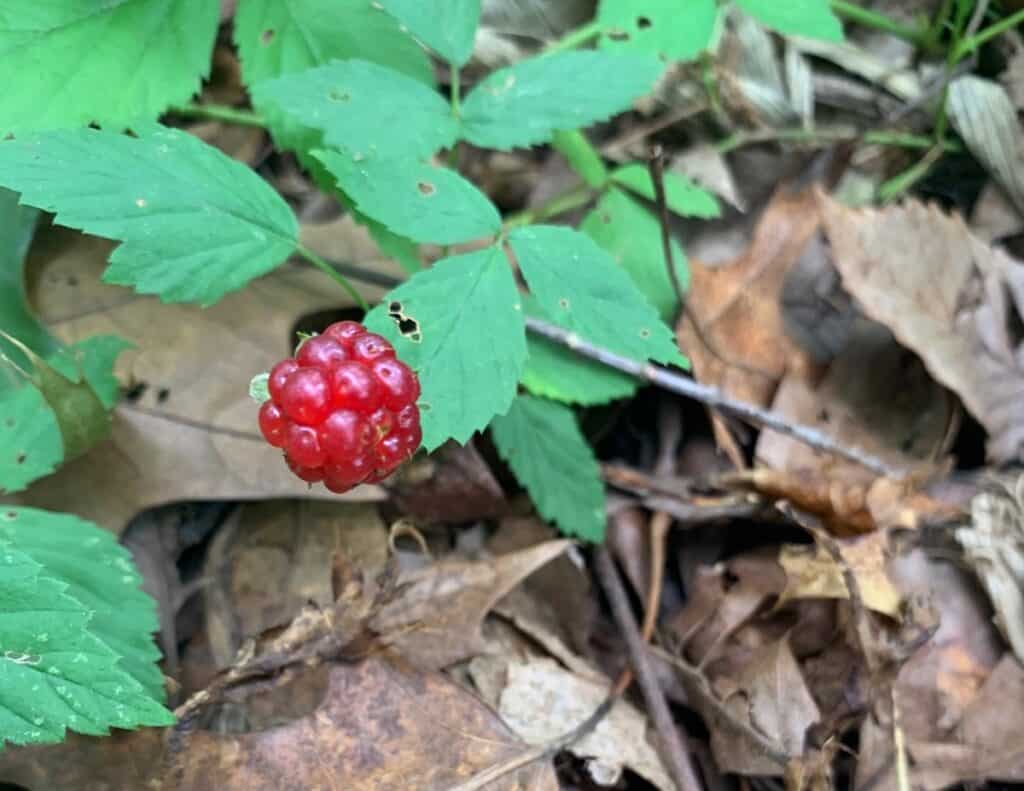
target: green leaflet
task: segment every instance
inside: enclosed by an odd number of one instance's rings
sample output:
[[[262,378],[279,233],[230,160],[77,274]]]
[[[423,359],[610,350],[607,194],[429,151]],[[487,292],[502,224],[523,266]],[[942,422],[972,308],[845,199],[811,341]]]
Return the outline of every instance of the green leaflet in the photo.
[[[665,172],[663,178],[666,205],[673,212],[684,217],[716,218],[721,214],[716,198],[683,176],[673,172]],[[619,168],[612,173],[612,180],[637,194],[652,201],[656,199],[655,188],[646,165],[634,163]]]
[[[159,295],[163,301],[194,301],[206,305],[276,267],[295,249],[297,222],[285,201],[250,169],[187,133],[149,124],[135,137],[88,129],[42,133],[0,143],[0,184],[22,192],[22,202],[56,213],[57,223],[124,242],[113,252],[104,280],[115,284],[132,286],[141,293]]]
[[[647,92],[665,67],[656,58],[633,54],[598,51],[580,51],[531,58],[492,73],[470,92],[463,106],[461,136],[478,146],[501,149],[527,146],[547,142],[556,130],[573,130],[607,118],[630,107],[633,101]]]
[[[714,32],[718,10],[716,0],[601,0],[596,19],[605,34],[601,39],[601,46],[610,49],[621,49],[644,52],[670,60],[691,60],[707,48]]]
[[[0,495],[20,491],[33,481],[54,471],[64,458],[63,442],[56,418],[37,388],[29,384],[24,384],[16,389],[10,388],[0,391]]]
[[[117,129],[141,120],[153,120],[172,104],[187,101],[208,74],[212,48],[219,20],[219,4],[205,0],[66,0],[54,3],[36,0],[5,0],[0,15],[0,80],[5,88],[0,95],[0,136],[29,130],[79,127],[94,122]]]
[[[393,232],[417,242],[451,244],[497,234],[501,229],[500,215],[489,199],[472,184],[453,170],[436,166],[408,157],[381,158],[334,151],[314,151],[314,155],[337,179],[338,185],[355,203],[360,212],[383,224]]]
[[[539,513],[556,524],[564,533],[597,542],[603,540],[605,528],[604,492],[596,459],[580,432],[571,409],[549,400],[523,395],[515,399],[506,416],[496,417],[492,424],[491,433],[498,451],[527,490]]]
[[[663,320],[671,322],[678,308],[678,299],[666,268],[660,223],[650,211],[619,189],[611,188],[604,193],[593,210],[586,215],[579,229],[600,245],[630,276],[638,289],[657,310]],[[684,290],[689,285],[689,273],[686,256],[674,238],[671,242],[676,269]]]
[[[241,57],[245,82],[249,85],[278,76],[300,72],[336,59],[361,59],[385,66],[427,84],[432,84],[433,76],[429,58],[392,18],[369,2],[338,2],[334,0],[243,0],[234,17],[234,38]]]
[[[671,332],[623,269],[589,237],[569,228],[558,226],[529,226],[512,231],[508,239],[531,292],[544,312],[560,324],[596,344],[634,359],[681,363],[683,359],[677,349]]]
[[[380,5],[406,27],[414,35],[449,62],[461,67],[468,61],[472,53],[475,34],[481,11],[481,0],[380,0]]]
[[[829,0],[736,0],[737,6],[768,27],[786,35],[796,35],[834,41],[843,41],[842,25],[837,17],[833,14]]]
[[[348,150],[354,154],[385,157],[399,156],[424,157],[455,142],[457,125],[449,106],[430,86],[387,68],[364,60],[332,61],[323,66],[261,82],[251,87],[254,102],[261,108],[272,106],[303,127],[321,132],[324,146]]]
[[[159,702],[152,672],[148,673],[149,690],[126,669],[126,659],[152,663],[152,649],[137,654],[142,636],[155,627],[152,602],[137,590],[138,576],[110,535],[92,525],[68,516],[20,508],[7,508],[0,516],[0,670],[0,745],[56,742],[63,739],[67,728],[84,734],[103,735],[112,727],[127,728],[173,724],[173,717]],[[47,536],[61,536],[73,523],[77,554],[66,553],[59,568],[46,567],[53,554],[45,549]],[[18,525],[23,519],[33,534],[25,536]],[[78,577],[67,580],[59,575],[68,569]],[[121,657],[111,644],[132,653]],[[76,564],[76,558],[84,555],[89,563]],[[124,628],[136,636],[122,635]],[[18,543],[27,537],[25,548]]]
[[[401,358],[418,372],[422,389],[420,403],[425,448],[432,450],[451,437],[464,444],[475,431],[482,430],[496,414],[504,413],[511,403],[526,359],[525,333],[521,301],[508,262],[500,246],[443,259],[389,292],[382,304],[366,315],[366,326],[390,339]],[[387,310],[391,302],[400,302],[402,313],[418,323],[422,341],[416,342],[402,336]]]

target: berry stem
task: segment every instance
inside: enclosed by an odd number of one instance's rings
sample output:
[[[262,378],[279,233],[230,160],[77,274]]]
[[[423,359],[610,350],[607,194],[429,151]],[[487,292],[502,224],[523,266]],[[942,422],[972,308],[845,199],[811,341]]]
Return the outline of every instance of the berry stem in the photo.
[[[296,252],[303,257],[310,263],[322,271],[342,286],[364,312],[369,312],[370,308],[367,302],[346,277],[320,256],[302,245],[296,245]]]

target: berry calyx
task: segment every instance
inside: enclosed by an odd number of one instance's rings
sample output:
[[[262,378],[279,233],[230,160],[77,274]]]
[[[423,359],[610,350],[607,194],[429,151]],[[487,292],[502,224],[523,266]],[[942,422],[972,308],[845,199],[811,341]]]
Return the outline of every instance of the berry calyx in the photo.
[[[258,422],[261,433],[270,445],[283,449],[286,462],[295,475],[308,483],[322,482],[329,491],[342,493],[362,483],[383,480],[414,453],[423,439],[417,402],[421,390],[415,373],[395,356],[395,350],[385,338],[369,332],[358,322],[346,321],[332,324],[322,334],[303,341],[294,358],[285,359],[271,369],[267,386],[270,399],[260,406]]]

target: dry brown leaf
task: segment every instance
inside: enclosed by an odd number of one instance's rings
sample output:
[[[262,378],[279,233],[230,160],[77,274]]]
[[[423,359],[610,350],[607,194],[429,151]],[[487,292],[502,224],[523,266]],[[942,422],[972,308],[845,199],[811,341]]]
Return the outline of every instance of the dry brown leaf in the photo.
[[[420,668],[438,669],[482,652],[485,646],[481,632],[482,620],[498,601],[533,572],[560,555],[571,545],[569,540],[556,540],[484,561],[442,560],[430,566],[400,575],[396,595],[375,614],[369,625],[384,641]]]
[[[415,461],[406,468],[406,472],[395,483],[393,495],[397,509],[410,519],[427,522],[470,522],[499,516],[507,508],[503,491],[471,440],[464,446],[449,441],[424,459]]]
[[[507,664],[507,683],[500,697],[499,713],[510,729],[527,743],[545,744],[573,730],[589,717],[606,698],[612,684],[610,678],[601,683],[589,677],[584,678],[564,669],[551,659],[537,658],[524,663],[512,662]],[[675,787],[657,753],[647,738],[648,727],[647,718],[627,701],[619,700],[608,715],[600,721],[591,733],[567,748],[575,755],[586,760],[588,770],[595,782],[602,786],[611,786],[617,783],[624,767],[631,769],[659,789],[669,791]]]
[[[824,222],[845,287],[856,297],[866,314],[887,326],[902,344],[918,354],[935,378],[955,392],[989,433],[988,456],[1001,462],[1024,457],[1024,354],[1018,326],[1024,309],[1024,265],[973,237],[959,217],[946,215],[937,208],[910,201],[901,206],[877,210],[849,210],[821,193],[819,199]]]
[[[784,749],[792,760],[804,757],[806,730],[820,720],[820,713],[789,646],[789,639],[785,638],[760,648],[737,677],[717,680],[715,685],[725,705],[736,719],[754,728]],[[727,727],[712,727],[711,745],[719,768],[724,772],[767,775],[779,774],[779,766],[756,748],[742,735]]]
[[[786,588],[780,595],[777,607],[792,599],[813,598],[849,599],[850,595],[845,582],[843,565],[839,564],[824,547],[786,544],[780,547],[779,562],[787,574]],[[864,605],[869,609],[893,617],[898,616],[902,597],[889,579],[886,569],[886,539],[883,532],[877,531],[866,536],[837,542],[844,561],[856,580]]]
[[[290,473],[278,453],[260,438],[256,425],[256,406],[248,396],[249,379],[291,352],[291,327],[301,315],[351,305],[350,299],[319,271],[287,264],[205,309],[193,305],[168,304],[98,280],[112,244],[55,227],[40,233],[29,257],[30,297],[39,315],[63,341],[74,342],[99,333],[117,333],[137,346],[121,355],[116,371],[121,381],[142,391],[134,401],[122,402],[114,412],[112,437],[13,499],[25,505],[71,512],[118,532],[139,510],[175,500],[305,497],[339,499],[321,487],[309,488]],[[324,255],[388,268],[365,231],[346,217],[327,226],[304,231],[304,240]],[[340,497],[351,500],[383,499],[381,488],[367,485]],[[368,299],[379,298],[380,289],[369,289]]]
[[[447,678],[378,656],[356,664],[332,665],[327,696],[315,712],[303,719],[262,732],[239,735],[220,735],[205,731],[194,732],[186,741],[186,750],[175,757],[161,787],[166,791],[215,789],[219,791],[296,788],[309,789],[358,789],[362,791],[442,791],[521,754],[528,747],[518,740],[491,710],[470,693]],[[557,791],[558,784],[550,764],[533,762],[492,782],[486,788],[509,791]]]

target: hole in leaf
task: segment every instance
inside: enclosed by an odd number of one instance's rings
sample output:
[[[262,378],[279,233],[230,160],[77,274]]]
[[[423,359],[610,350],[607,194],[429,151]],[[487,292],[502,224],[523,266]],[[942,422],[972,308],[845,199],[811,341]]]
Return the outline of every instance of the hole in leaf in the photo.
[[[391,301],[389,304],[388,313],[393,317],[402,315],[402,304],[398,301]]]
[[[618,42],[627,41],[630,39],[630,35],[627,31],[620,29],[611,29],[607,34],[609,39]]]
[[[333,89],[328,93],[328,98],[333,101],[342,102],[348,102],[351,97],[349,93],[341,90]]]
[[[650,337],[651,333],[649,329],[645,328],[641,329],[639,334],[641,338],[646,339]]]
[[[14,521],[17,517],[17,512],[13,511],[8,511],[3,514],[3,519],[7,521]]]
[[[274,39],[276,35],[276,30],[268,28],[261,33],[260,40],[262,45],[266,46],[270,44]]]
[[[404,336],[415,342],[419,342],[422,338],[418,321],[407,317],[402,317],[397,321],[399,332]]]
[[[570,305],[570,301],[564,297],[559,299],[559,306],[563,309],[568,310]]]
[[[637,16],[636,22],[637,28],[642,30],[650,28],[652,24],[651,20],[645,16]]]
[[[434,194],[436,189],[432,183],[426,182],[417,182],[417,188],[422,195],[426,196],[430,196]]]
[[[25,452],[20,452],[16,458],[16,464],[23,464],[26,460],[27,456]]]

